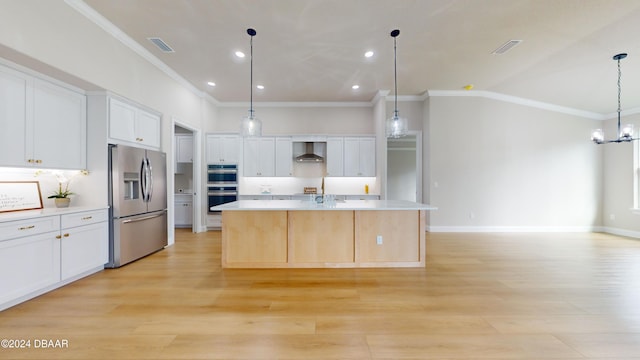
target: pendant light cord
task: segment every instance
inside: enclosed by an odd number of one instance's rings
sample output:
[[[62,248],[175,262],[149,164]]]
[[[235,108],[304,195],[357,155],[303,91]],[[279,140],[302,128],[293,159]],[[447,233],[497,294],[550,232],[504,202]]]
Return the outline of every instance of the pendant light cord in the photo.
[[[390,34],[394,39],[394,93],[394,119],[398,119],[397,97],[397,44],[396,39],[398,35],[399,37],[400,32],[397,28],[390,33]]]
[[[394,92],[395,96],[394,105],[394,116],[396,117],[398,116],[397,103],[397,58],[396,41],[396,37],[394,37],[394,85],[395,89]]]
[[[252,119],[253,117],[253,108],[252,104],[253,100],[253,36],[251,36],[250,41],[250,115]]]
[[[618,117],[617,122],[618,137],[620,137],[621,125],[621,67],[620,62],[621,58],[617,58],[618,72],[618,77],[617,81],[618,93],[618,99],[617,97],[618,102],[617,117]]]
[[[254,28],[251,28],[247,29],[247,34],[250,35],[250,105],[249,116],[252,120],[254,118],[253,113],[253,38],[257,33]]]

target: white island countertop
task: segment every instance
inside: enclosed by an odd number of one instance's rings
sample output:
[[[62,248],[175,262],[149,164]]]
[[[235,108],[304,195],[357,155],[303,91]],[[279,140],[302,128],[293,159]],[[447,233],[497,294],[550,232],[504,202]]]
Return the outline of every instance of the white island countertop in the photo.
[[[317,204],[308,200],[240,200],[220,205],[211,207],[210,210],[215,211],[249,211],[253,210],[257,211],[268,210],[346,210],[437,210],[437,208],[430,205],[401,200],[341,200],[333,202]]]

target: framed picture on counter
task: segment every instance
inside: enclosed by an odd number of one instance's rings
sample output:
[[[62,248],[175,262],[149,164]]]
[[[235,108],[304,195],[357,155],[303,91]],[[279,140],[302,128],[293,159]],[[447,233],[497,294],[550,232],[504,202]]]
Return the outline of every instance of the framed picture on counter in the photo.
[[[4,212],[41,209],[43,208],[42,198],[39,183],[38,181],[17,181],[13,182],[7,181],[0,181],[0,213]]]

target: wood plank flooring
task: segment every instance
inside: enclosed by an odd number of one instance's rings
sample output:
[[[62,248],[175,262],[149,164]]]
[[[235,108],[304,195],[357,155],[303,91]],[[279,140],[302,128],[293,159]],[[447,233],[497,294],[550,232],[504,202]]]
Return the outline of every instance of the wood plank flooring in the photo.
[[[603,234],[427,234],[427,268],[379,269],[293,269],[259,270],[220,269],[220,232],[193,234],[185,230],[176,230],[176,245],[119,269],[106,270],[0,313],[0,339],[31,339],[31,349],[0,349],[0,359],[383,359],[510,360],[558,359],[625,360],[640,359],[640,241]],[[35,340],[68,340],[67,348],[34,348]]]

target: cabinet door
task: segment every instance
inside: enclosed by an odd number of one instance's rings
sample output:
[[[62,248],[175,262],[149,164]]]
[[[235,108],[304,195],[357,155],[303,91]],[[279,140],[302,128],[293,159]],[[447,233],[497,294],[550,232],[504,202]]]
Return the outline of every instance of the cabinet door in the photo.
[[[160,149],[160,134],[161,120],[160,116],[143,110],[138,110],[136,114],[135,129],[135,141],[143,145],[157,149]]]
[[[115,99],[111,98],[109,102],[109,137],[115,139],[131,142],[135,142],[136,137],[135,128],[136,108],[128,104]]]
[[[38,166],[62,169],[86,169],[86,96],[42,80],[34,79],[34,101],[33,156]]]
[[[61,236],[61,278],[63,281],[93,269],[101,267],[108,262],[108,222],[103,222],[72,228],[62,229]]]
[[[327,176],[331,176],[336,177],[344,176],[344,154],[343,156],[344,139],[341,137],[332,137],[327,139],[327,147],[326,166]]]
[[[239,140],[238,142],[239,137],[236,135],[225,135],[221,137],[221,150],[223,162],[227,164],[238,164],[239,160]]]
[[[207,164],[239,164],[239,137],[236,135],[207,135],[206,140],[206,154]]]
[[[359,138],[344,138],[344,175],[350,177],[357,176],[360,172],[360,145]]]
[[[32,82],[31,78],[24,74],[0,66],[0,166],[26,166],[29,158],[26,153],[27,119],[31,108],[32,100]]]
[[[275,143],[275,176],[282,177],[287,177],[293,175],[293,157],[292,142],[290,137],[277,137]]]
[[[205,143],[206,151],[205,157],[207,164],[220,164],[223,157],[221,153],[221,141],[219,136],[215,135],[207,135]]]
[[[252,177],[271,177],[275,175],[275,139],[272,137],[261,137],[259,138],[249,138],[244,140],[244,176]]]
[[[358,176],[370,177],[374,177],[376,174],[376,168],[375,161],[376,157],[375,138],[361,138],[360,141],[359,151],[360,175]]]
[[[108,251],[109,241],[107,235],[109,232],[108,224],[105,222],[66,229],[62,229],[61,248],[61,276],[63,281],[93,269],[101,267],[109,261],[109,255]]]
[[[375,176],[375,138],[371,137],[345,137],[344,142],[344,172],[345,176],[356,177],[364,176],[369,177]]]
[[[193,219],[192,212],[192,201],[176,200],[174,204],[175,205],[174,210],[175,214],[174,219],[176,226],[191,226],[193,222],[192,217]]]
[[[244,147],[243,166],[244,176],[251,177],[260,176],[260,144],[257,138],[255,139],[244,139]]]
[[[60,241],[56,237],[60,232],[54,231],[0,242],[0,304],[16,299],[54,284],[60,281]]]
[[[181,163],[193,163],[193,137],[190,135],[176,135],[176,162]]]

